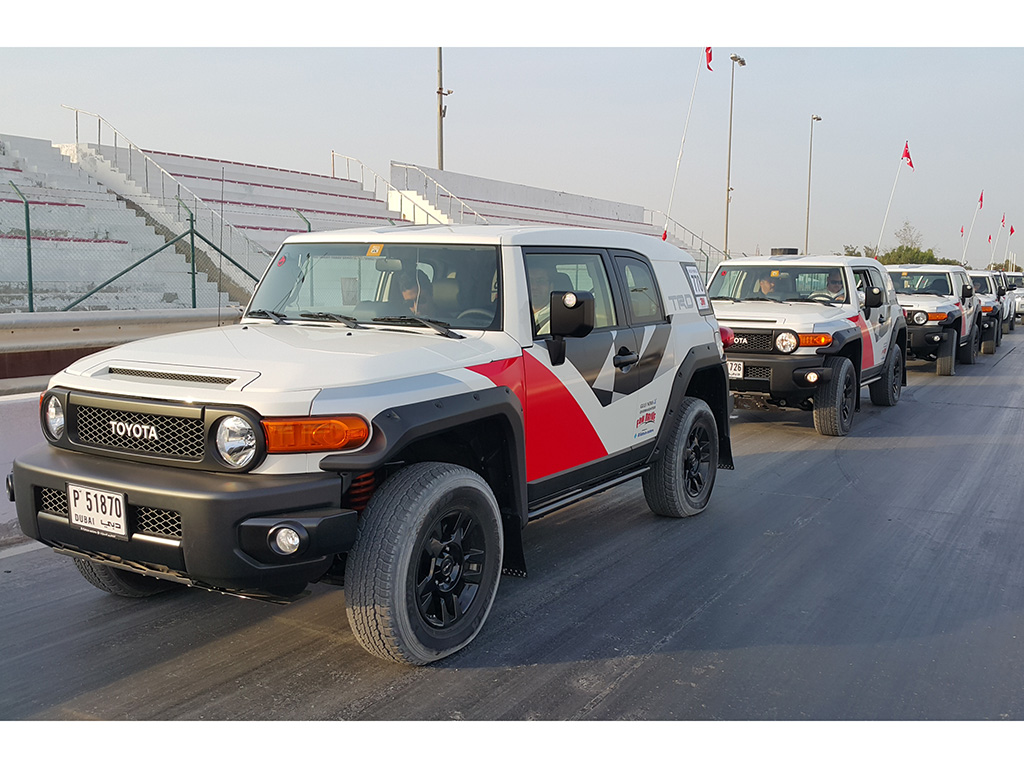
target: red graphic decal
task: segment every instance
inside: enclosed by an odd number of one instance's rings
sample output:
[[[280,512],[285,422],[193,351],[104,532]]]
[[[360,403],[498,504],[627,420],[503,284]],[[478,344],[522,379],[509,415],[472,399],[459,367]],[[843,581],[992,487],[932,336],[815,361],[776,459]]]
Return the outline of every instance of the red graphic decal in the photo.
[[[526,403],[523,358],[519,357],[493,362],[481,365],[468,367],[467,370],[480,374],[488,378],[497,386],[507,386],[516,396],[525,409]]]
[[[285,265],[287,258],[286,256],[282,256],[277,263],[278,268]]]
[[[508,386],[524,405],[527,480],[529,482],[606,457],[607,451],[582,408],[554,373],[529,354],[524,353],[522,357],[467,368],[485,376],[498,386]]]
[[[875,363],[875,359],[873,341],[872,335],[864,317],[860,314],[847,319],[857,325],[860,330],[862,338],[862,369],[873,367]]]

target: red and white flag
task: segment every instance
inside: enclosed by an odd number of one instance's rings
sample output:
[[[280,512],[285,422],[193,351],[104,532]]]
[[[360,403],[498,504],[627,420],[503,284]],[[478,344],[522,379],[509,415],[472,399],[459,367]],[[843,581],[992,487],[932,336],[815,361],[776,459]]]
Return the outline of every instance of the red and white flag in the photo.
[[[1011,224],[1010,229],[1010,235],[1011,237],[1014,233],[1014,228]]]
[[[1003,214],[1002,217],[1001,227],[1004,228],[1005,228],[1005,214]]]
[[[979,210],[983,208],[983,189],[979,197]]]
[[[909,150],[909,144],[910,143],[906,142],[902,157],[901,159],[905,159],[910,168],[914,171],[914,167]]]
[[[964,235],[964,227],[962,226],[960,232],[962,238]]]
[[[988,239],[989,244],[993,243],[992,242],[992,236],[990,235],[989,234]]]
[[[713,71],[711,66],[712,58],[712,47],[705,47],[706,64],[708,71]]]

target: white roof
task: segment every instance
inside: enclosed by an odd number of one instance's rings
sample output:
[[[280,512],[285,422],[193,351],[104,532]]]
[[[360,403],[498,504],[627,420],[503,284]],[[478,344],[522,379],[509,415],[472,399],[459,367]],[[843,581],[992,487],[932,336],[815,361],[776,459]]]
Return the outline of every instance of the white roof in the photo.
[[[653,259],[665,259],[674,261],[693,259],[688,252],[661,240],[658,236],[608,229],[547,226],[491,225],[447,225],[443,226],[409,226],[358,228],[298,234],[285,239],[285,243],[356,243],[483,244],[518,246],[539,245],[623,248],[638,251]]]
[[[774,267],[787,266],[825,267],[858,266],[886,266],[873,259],[865,257],[851,257],[843,255],[786,255],[733,258],[728,259],[720,263],[718,267],[739,266],[770,266]]]

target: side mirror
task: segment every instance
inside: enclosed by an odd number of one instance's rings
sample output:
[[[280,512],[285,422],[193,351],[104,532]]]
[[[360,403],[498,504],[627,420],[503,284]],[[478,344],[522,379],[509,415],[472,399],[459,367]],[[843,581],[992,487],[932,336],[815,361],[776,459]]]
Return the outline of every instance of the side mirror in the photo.
[[[1007,286],[1006,290],[1009,291],[1015,291],[1017,290],[1017,286],[1012,284],[1008,286]]]
[[[883,294],[882,289],[876,286],[868,287],[865,293],[865,308],[877,308],[882,306],[883,302]]]
[[[595,319],[595,300],[592,293],[579,291],[552,291],[550,299],[550,332],[553,338],[547,343],[552,366],[562,364],[565,359],[565,337],[581,338],[590,334],[594,327]]]
[[[964,285],[962,289],[961,295],[961,299],[964,300],[971,298],[974,294],[974,290],[973,286],[969,285]]]
[[[1005,290],[1007,289],[1002,286],[998,286],[997,289],[996,295],[1000,297],[1005,296],[1007,291]]]

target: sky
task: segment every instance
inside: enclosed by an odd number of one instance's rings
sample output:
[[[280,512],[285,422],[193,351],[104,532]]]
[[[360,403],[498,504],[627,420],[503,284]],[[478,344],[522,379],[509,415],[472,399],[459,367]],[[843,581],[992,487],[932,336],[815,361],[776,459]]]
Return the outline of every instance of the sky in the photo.
[[[737,3],[710,13],[654,4],[527,2],[513,5],[446,3],[424,20],[424,5],[395,2],[370,13],[301,2],[278,14],[245,13],[187,0],[168,18],[136,20],[126,13],[82,11],[81,7],[4,10],[11,30],[0,52],[0,133],[74,142],[76,116],[62,104],[100,114],[137,145],[147,148],[330,174],[332,151],[355,158],[386,179],[392,161],[437,167],[437,48],[442,46],[447,115],[444,121],[444,168],[449,171],[634,204],[665,213],[718,248],[724,247],[731,80],[734,74],[728,249],[735,255],[791,246],[817,253],[842,252],[846,245],[896,247],[895,231],[909,221],[925,247],[944,258],[967,258],[975,268],[1024,250],[1024,157],[1020,142],[1024,125],[1024,48],[1016,47],[1017,10],[1006,16],[1006,3],[972,3],[946,18],[928,10],[927,33],[911,4],[865,2],[855,16],[823,20],[821,3]],[[81,140],[95,141],[96,120],[81,116]],[[712,72],[703,63],[704,46],[712,46]],[[907,143],[915,169],[900,160]],[[733,72],[732,52],[748,63]],[[60,19],[56,37],[46,19]]]

